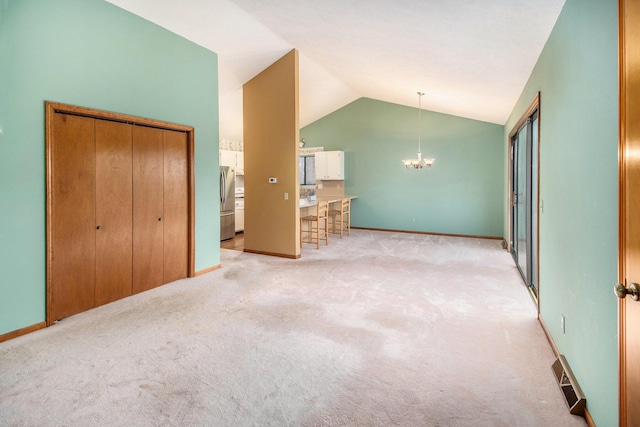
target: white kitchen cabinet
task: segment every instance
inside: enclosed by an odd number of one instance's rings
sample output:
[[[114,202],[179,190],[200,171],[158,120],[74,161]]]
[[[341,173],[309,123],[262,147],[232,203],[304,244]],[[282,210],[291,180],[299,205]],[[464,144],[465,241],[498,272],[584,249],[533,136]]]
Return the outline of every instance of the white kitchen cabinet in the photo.
[[[316,180],[344,180],[344,151],[320,151],[315,153],[315,162]]]
[[[240,151],[241,152],[235,152],[236,154],[236,174],[239,175],[244,175],[244,153]]]
[[[236,166],[236,152],[227,150],[220,150],[220,156],[219,160],[220,166],[230,166],[235,168]]]
[[[244,230],[244,200],[240,201],[236,198],[235,209],[235,232],[239,232]]]
[[[229,166],[234,167],[237,175],[244,175],[244,153],[242,152],[227,150],[220,150],[220,156],[219,158],[220,166]]]

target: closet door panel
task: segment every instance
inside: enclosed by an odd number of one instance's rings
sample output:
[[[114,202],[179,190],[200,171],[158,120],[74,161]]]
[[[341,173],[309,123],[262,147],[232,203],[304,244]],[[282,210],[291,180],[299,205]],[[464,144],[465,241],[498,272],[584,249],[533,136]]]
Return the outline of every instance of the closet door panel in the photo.
[[[50,186],[50,240],[49,244],[50,256],[48,275],[50,286],[48,321],[51,322],[94,307],[95,287],[95,235],[96,231],[95,216],[95,164],[94,119],[58,113],[53,114],[53,125],[52,142],[49,154]]]
[[[133,126],[133,264],[133,292],[136,293],[156,287],[164,283],[163,252],[163,223],[164,219],[163,210],[163,145],[162,130],[143,126]]]
[[[187,134],[183,132],[164,130],[164,217],[164,283],[187,277],[188,255],[188,209]]]
[[[96,307],[131,295],[132,291],[132,161],[132,125],[123,123],[101,120],[95,120],[96,166]]]

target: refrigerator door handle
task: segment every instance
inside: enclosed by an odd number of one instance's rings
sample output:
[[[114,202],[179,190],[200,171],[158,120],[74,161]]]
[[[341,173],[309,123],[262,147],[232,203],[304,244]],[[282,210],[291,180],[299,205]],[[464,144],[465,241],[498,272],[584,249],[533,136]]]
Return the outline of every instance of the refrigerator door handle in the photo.
[[[225,201],[225,187],[226,189],[225,176],[224,171],[220,171],[220,197],[221,205],[224,205]]]

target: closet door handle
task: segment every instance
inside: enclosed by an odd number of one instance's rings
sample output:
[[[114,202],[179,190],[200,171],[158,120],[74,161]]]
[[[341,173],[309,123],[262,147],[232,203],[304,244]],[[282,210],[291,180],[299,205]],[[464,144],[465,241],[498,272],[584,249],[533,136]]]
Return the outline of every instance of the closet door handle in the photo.
[[[162,221],[163,219],[164,218],[160,217],[159,216],[158,221]]]
[[[95,228],[98,230],[102,230],[102,226],[100,225],[99,225]]]
[[[621,283],[619,283],[614,286],[614,292],[618,298],[623,299],[628,295],[630,295],[631,299],[635,301],[640,301],[640,287],[637,283],[633,283],[627,288]]]

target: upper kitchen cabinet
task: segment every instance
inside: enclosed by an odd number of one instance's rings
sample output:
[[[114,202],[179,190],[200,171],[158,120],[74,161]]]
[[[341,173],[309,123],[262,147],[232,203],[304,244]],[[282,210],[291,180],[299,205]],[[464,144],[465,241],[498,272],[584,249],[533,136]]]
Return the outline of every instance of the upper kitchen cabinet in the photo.
[[[344,151],[320,151],[315,153],[315,162],[316,180],[344,180]]]
[[[235,168],[236,166],[236,153],[235,151],[225,150],[220,150],[219,159],[220,166],[230,166]]]
[[[236,174],[239,175],[244,175],[244,152],[240,151],[241,152],[236,152]]]
[[[244,175],[244,154],[243,152],[227,150],[220,150],[220,166],[230,166],[235,168],[236,175]]]

